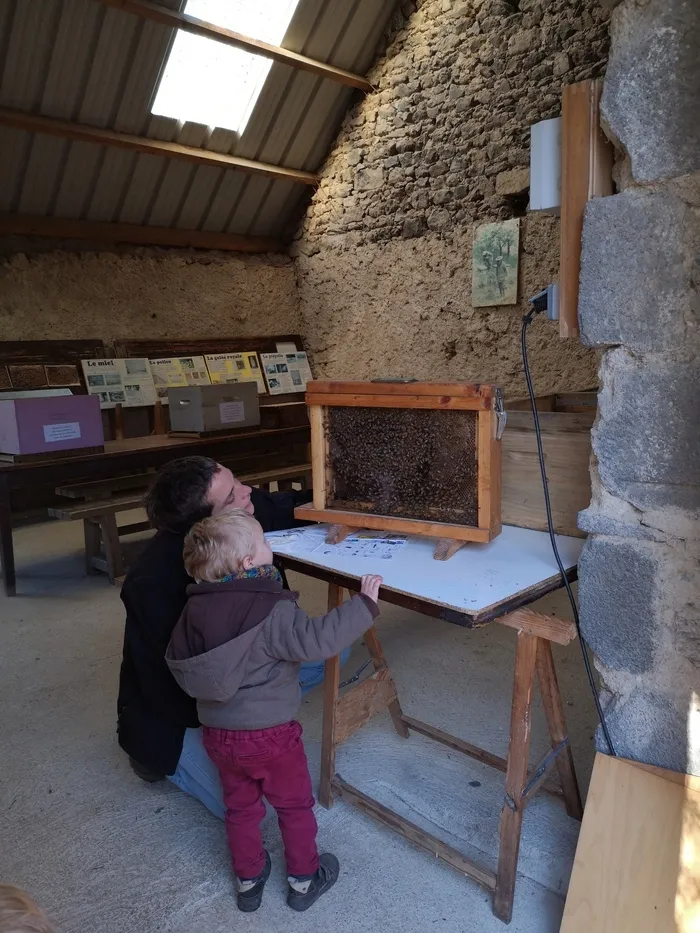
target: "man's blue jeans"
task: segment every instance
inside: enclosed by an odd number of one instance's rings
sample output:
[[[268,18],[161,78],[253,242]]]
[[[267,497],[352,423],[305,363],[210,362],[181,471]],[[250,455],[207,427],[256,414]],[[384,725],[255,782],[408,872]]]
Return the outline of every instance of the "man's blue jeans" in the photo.
[[[223,820],[225,813],[222,791],[218,770],[205,751],[202,740],[202,728],[186,730],[182,751],[176,771],[168,778],[180,789],[199,800],[216,816]],[[324,680],[324,662],[303,663],[300,668],[299,677],[302,695],[307,693]],[[341,666],[348,660],[350,648],[341,654]]]

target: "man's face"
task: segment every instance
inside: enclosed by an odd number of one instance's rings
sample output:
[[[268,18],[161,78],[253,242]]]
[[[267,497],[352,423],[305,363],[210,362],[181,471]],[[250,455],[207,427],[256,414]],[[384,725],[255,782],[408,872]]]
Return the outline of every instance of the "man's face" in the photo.
[[[239,508],[252,515],[255,510],[251,501],[251,487],[245,485],[235,478],[230,469],[220,465],[212,480],[207,497],[208,501],[212,506],[212,514],[217,515],[225,508]]]

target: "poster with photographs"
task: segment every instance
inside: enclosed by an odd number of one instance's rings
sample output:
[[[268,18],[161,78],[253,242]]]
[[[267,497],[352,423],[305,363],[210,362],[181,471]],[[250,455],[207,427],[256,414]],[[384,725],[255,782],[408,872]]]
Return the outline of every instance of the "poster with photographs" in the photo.
[[[183,358],[163,358],[150,361],[151,370],[157,396],[164,404],[168,403],[167,390],[171,388],[204,385],[210,384],[210,378],[203,355]]]
[[[128,407],[155,405],[156,393],[148,359],[90,359],[81,361],[88,393],[99,397],[101,408],[113,408],[118,404]]]
[[[245,352],[208,355],[205,358],[212,384],[248,382],[256,382],[259,395],[266,391],[257,353],[252,351],[243,351]]]
[[[286,354],[278,353],[261,353],[261,358],[264,372],[270,394],[298,393],[305,391],[307,383],[313,378],[306,353],[300,351]]]

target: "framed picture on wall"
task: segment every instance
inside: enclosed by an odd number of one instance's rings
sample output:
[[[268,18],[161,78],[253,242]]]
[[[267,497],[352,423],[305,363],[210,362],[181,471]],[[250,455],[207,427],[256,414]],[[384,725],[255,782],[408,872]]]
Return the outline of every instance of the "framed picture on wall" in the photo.
[[[472,256],[472,307],[480,307],[517,304],[519,249],[519,218],[504,221],[480,225],[474,228]]]

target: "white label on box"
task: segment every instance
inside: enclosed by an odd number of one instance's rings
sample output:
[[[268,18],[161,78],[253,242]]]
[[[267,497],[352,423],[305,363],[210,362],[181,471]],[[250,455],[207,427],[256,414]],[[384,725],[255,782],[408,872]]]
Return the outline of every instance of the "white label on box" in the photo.
[[[81,430],[79,422],[52,424],[43,426],[44,440],[48,443],[80,438],[81,436]]]
[[[245,410],[243,401],[221,402],[219,406],[220,414],[220,419],[223,424],[238,422],[245,420]]]

